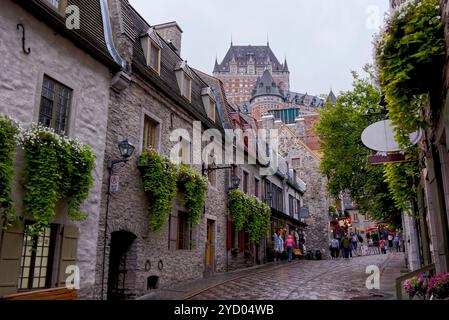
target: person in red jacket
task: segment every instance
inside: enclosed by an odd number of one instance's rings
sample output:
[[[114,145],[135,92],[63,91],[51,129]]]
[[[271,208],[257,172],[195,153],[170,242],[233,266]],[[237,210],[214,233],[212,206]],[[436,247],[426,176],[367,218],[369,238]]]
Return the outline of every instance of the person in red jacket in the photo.
[[[293,247],[295,243],[294,244],[293,236],[291,235],[289,235],[287,240],[286,240],[285,244],[287,248],[288,256],[288,261],[291,262],[292,260]]]

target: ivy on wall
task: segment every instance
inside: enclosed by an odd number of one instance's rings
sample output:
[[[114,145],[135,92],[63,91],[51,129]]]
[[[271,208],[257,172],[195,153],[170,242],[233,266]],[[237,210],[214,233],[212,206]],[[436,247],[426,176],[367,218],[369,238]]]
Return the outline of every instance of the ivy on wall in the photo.
[[[192,224],[199,224],[205,200],[205,193],[207,186],[205,179],[195,171],[183,165],[178,167],[167,158],[159,154],[154,150],[150,150],[142,153],[139,158],[141,167],[144,190],[150,194],[150,206],[151,216],[150,229],[153,231],[160,229],[167,219],[167,216],[172,209],[172,203],[177,191],[177,186],[184,195],[184,204],[186,209],[189,214],[189,222]]]
[[[388,189],[391,194],[394,201],[395,205],[399,210],[407,212],[417,200],[417,193],[416,186],[420,176],[420,168],[416,161],[412,161],[410,162],[385,164],[384,171],[384,180],[388,185]],[[416,158],[418,153],[416,147],[409,150],[412,152],[406,156],[411,159]]]
[[[19,132],[18,125],[6,116],[0,115],[0,214],[5,220],[7,226],[14,221],[15,214],[12,197],[11,197],[14,172],[13,167],[14,155],[15,157],[16,140]]]
[[[205,179],[195,171],[188,168],[183,165],[180,165],[178,175],[178,184],[180,189],[184,194],[184,201],[186,209],[188,210],[190,223],[193,224],[197,224],[199,223],[205,199],[205,193],[207,186]]]
[[[409,146],[409,134],[418,130],[426,125],[425,119],[419,112],[429,92],[436,87],[435,83],[440,82],[442,67],[444,63],[446,53],[443,23],[441,17],[441,10],[438,0],[412,0],[406,2],[393,12],[387,20],[384,30],[379,35],[375,45],[376,60],[379,73],[379,79],[384,90],[385,99],[388,104],[389,117],[396,127],[397,140],[404,147]]]
[[[65,198],[68,204],[68,216],[75,221],[81,221],[87,219],[87,214],[80,211],[80,206],[87,198],[89,190],[92,185],[92,179],[91,172],[94,166],[95,158],[90,147],[82,144],[76,140],[60,136],[51,129],[38,125],[34,125],[24,132],[21,138],[21,142],[25,151],[24,190],[25,213],[31,216],[36,221],[28,232],[31,236],[36,235],[46,228],[54,217],[57,202]]]
[[[150,208],[151,214],[150,229],[153,231],[160,229],[162,225],[166,222],[167,216],[171,210],[173,200],[176,195],[178,174],[176,166],[166,158],[153,151],[146,151],[141,154],[139,159],[142,167],[142,177],[144,190],[150,194]]]
[[[237,230],[245,229],[248,234],[249,239],[252,241],[258,241],[266,235],[270,229],[270,210],[269,206],[261,202],[257,198],[247,195],[240,191],[234,189],[230,191],[228,198],[228,205],[230,216]]]

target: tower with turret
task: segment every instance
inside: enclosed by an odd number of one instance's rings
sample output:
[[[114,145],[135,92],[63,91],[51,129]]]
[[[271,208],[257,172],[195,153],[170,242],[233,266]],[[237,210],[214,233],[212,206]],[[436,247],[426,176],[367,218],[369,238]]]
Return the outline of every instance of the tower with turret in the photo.
[[[269,45],[257,46],[248,45],[244,46],[240,46],[234,45],[231,41],[231,46],[220,64],[216,58],[213,73],[214,76],[223,82],[228,100],[233,104],[236,104],[249,101],[252,95],[252,91],[258,79],[262,77],[266,69],[270,72],[277,86],[285,92],[289,90],[290,86],[290,74],[286,58],[282,64],[272,50]]]

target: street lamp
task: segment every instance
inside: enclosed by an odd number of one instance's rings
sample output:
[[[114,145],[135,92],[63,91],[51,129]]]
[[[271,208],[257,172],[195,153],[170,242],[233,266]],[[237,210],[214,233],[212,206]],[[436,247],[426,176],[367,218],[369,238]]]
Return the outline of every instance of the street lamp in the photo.
[[[132,145],[127,139],[122,141],[118,144],[118,146],[119,150],[122,157],[121,159],[117,159],[109,160],[108,163],[108,169],[111,177],[112,174],[112,170],[114,165],[120,163],[126,163],[132,155],[135,149],[134,145]]]
[[[109,175],[108,176],[108,183],[107,198],[105,218],[104,233],[104,243],[102,271],[102,277],[101,298],[103,301],[104,297],[104,291],[105,269],[106,245],[107,237],[108,215],[109,209],[109,205],[111,190],[111,179],[114,165],[120,163],[127,163],[134,152],[136,148],[126,139],[117,144],[122,158],[118,159],[114,159],[108,160],[107,165]]]

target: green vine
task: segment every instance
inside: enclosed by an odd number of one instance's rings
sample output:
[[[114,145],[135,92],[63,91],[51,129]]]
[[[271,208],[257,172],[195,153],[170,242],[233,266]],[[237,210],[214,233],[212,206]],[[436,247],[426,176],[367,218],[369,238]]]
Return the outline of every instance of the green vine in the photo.
[[[385,99],[388,104],[389,117],[396,127],[397,140],[404,148],[410,144],[409,135],[426,125],[423,115],[419,113],[425,98],[434,85],[435,81],[439,81],[446,51],[445,47],[444,28],[441,17],[441,11],[438,0],[411,0],[400,6],[389,18],[386,22],[385,31],[381,32],[376,43],[376,58],[380,81],[384,91]]]
[[[388,185],[388,189],[390,192],[394,201],[396,208],[402,211],[408,211],[412,205],[416,200],[417,191],[416,188],[416,181],[419,180],[420,174],[420,170],[417,161],[409,161],[411,162],[385,164],[384,171],[384,180]],[[407,156],[412,159],[417,156],[417,152],[416,148],[412,148],[412,153]]]
[[[12,191],[13,175],[14,177],[13,163],[15,154],[16,142],[17,136],[19,132],[18,126],[7,116],[0,115],[0,213],[6,222],[6,226],[9,226],[15,219],[15,212],[11,195]]]
[[[269,206],[261,202],[256,198],[245,194],[235,189],[230,191],[228,198],[228,206],[231,217],[238,231],[244,229],[248,234],[249,239],[252,241],[258,241],[266,235],[270,229],[271,224],[270,221],[270,210]]]
[[[184,194],[184,198],[185,206],[188,210],[189,214],[190,223],[195,225],[199,223],[205,199],[205,193],[207,186],[205,179],[203,177],[193,170],[189,169],[183,165],[180,165],[178,175],[178,182],[180,189]]]
[[[142,166],[142,177],[144,190],[150,193],[150,202],[151,216],[150,229],[153,231],[160,229],[162,225],[166,222],[167,214],[171,211],[173,199],[176,195],[178,174],[176,166],[170,162],[167,158],[163,157],[154,151],[149,151],[147,152],[143,152],[140,156],[140,163]]]
[[[25,193],[24,197],[25,211],[36,221],[29,231],[30,236],[37,234],[47,227],[55,215],[55,209],[58,201],[64,199],[68,201],[68,216],[75,221],[85,220],[88,214],[80,212],[80,206],[86,199],[92,183],[91,172],[94,166],[95,158],[90,148],[74,140],[59,136],[51,129],[41,126],[32,126],[23,134],[22,143],[25,150],[25,178],[24,187]]]
[[[246,203],[245,199],[246,195],[236,189],[232,189],[228,196],[228,206],[231,217],[235,226],[238,231],[242,230],[246,221],[246,206],[245,208]]]

